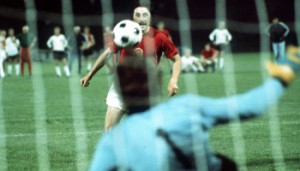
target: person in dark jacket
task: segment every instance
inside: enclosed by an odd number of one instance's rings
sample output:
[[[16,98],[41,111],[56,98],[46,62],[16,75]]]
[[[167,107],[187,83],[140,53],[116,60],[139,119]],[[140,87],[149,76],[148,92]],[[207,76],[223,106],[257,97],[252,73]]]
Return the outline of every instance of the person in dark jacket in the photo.
[[[274,18],[272,22],[272,24],[270,24],[267,30],[267,34],[269,35],[271,39],[273,52],[275,57],[275,61],[283,60],[278,58],[283,57],[285,56],[285,39],[289,32],[290,31],[288,26],[282,22],[277,18]]]

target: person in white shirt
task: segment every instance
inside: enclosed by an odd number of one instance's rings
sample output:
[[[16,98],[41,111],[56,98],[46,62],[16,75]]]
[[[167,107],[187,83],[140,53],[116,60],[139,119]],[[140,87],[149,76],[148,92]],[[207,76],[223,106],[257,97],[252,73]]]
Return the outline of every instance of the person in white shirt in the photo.
[[[226,25],[224,21],[220,21],[218,25],[218,28],[214,29],[209,36],[209,38],[213,43],[215,45],[215,49],[218,51],[219,57],[219,65],[220,69],[222,69],[224,65],[224,60],[223,56],[224,54],[224,50],[227,44],[232,40],[232,36],[226,28]]]
[[[47,42],[47,46],[53,50],[53,56],[55,60],[55,67],[56,75],[60,78],[62,74],[61,73],[60,64],[62,63],[64,66],[64,70],[67,77],[71,76],[70,75],[70,71],[68,66],[67,63],[66,53],[65,50],[68,44],[68,43],[64,35],[62,33],[61,35],[61,30],[59,27],[55,27],[54,30],[54,35],[51,36]]]
[[[200,59],[192,55],[192,50],[189,48],[184,48],[183,53],[184,54],[181,58],[182,64],[182,72],[204,72],[204,68],[202,67]]]
[[[19,51],[20,41],[16,38],[15,33],[13,28],[10,28],[8,31],[8,36],[6,39],[5,44],[6,44],[5,48],[7,55],[7,60],[8,64],[7,67],[8,75],[12,75],[13,65],[15,66],[15,72],[18,77],[20,73],[19,55]]]
[[[4,67],[3,64],[5,60],[7,55],[6,54],[5,47],[6,31],[4,30],[0,30],[0,77],[3,78],[5,77]]]

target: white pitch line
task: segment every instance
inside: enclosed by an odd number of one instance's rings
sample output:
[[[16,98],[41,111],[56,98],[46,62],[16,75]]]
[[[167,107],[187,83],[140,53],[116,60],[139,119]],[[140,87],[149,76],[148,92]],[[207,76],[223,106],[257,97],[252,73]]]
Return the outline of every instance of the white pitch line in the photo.
[[[12,138],[27,137],[31,137],[37,135],[34,133],[17,133],[7,134],[7,132],[4,136],[4,134],[0,134],[0,138]],[[267,123],[244,123],[247,124],[242,126],[245,127],[257,127],[255,128],[261,127],[265,127],[269,125],[271,123],[269,122]],[[47,132],[48,137],[50,137],[53,135],[63,135],[68,136],[76,134],[72,131],[68,132],[64,131],[65,132],[53,132],[51,133]],[[288,121],[286,122],[281,122],[280,125],[285,125],[286,127],[289,125],[299,125],[300,123],[300,121]],[[90,134],[101,135],[102,131],[96,130],[93,131],[79,132],[79,134],[84,134],[88,135]],[[239,126],[234,123],[231,123],[231,127],[236,127]],[[40,133],[42,135],[46,133]]]
[[[2,100],[3,94],[3,79],[0,79],[0,170],[2,171],[6,171],[7,169],[6,148],[6,140],[7,136],[6,132],[5,119],[3,108],[3,98]]]
[[[39,170],[48,171],[50,171],[50,167],[48,146],[48,137],[46,125],[47,125],[46,119],[47,119],[46,113],[45,90],[43,79],[41,73],[42,75],[42,69],[41,64],[38,64],[34,65],[34,76],[32,77],[32,81],[34,93],[34,109],[35,125],[36,135],[35,133],[36,142],[36,146],[38,158],[37,158],[39,166]]]
[[[269,124],[270,122],[266,123],[268,122],[261,122],[259,123],[251,121],[246,121],[248,122],[241,122],[247,126],[264,126]],[[31,121],[31,119],[25,118],[12,118],[14,119],[5,118],[6,120],[6,124],[10,122],[20,122]],[[280,125],[285,125],[300,124],[300,120],[293,120],[289,121],[280,121]],[[72,117],[53,117],[49,118],[49,117],[47,118],[54,121],[59,120],[69,120],[74,118]],[[89,120],[97,120],[95,119],[99,120],[101,118],[97,117],[88,117]],[[86,131],[89,132],[91,131]],[[234,124],[233,122],[232,124]]]

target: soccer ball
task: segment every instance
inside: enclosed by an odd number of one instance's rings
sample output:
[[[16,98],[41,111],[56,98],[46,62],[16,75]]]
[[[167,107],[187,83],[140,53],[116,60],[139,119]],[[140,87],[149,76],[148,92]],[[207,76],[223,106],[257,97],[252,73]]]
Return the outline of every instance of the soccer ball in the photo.
[[[142,38],[142,31],[140,27],[136,22],[129,20],[123,20],[116,24],[116,25],[113,30],[113,39],[116,45],[123,48],[132,47],[133,47],[140,43]]]

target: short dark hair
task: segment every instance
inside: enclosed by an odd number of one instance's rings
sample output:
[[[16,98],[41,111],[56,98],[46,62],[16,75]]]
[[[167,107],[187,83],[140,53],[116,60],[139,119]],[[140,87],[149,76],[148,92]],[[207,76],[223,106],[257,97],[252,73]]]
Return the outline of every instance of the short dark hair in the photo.
[[[156,97],[160,95],[160,84],[157,69],[154,60],[151,58],[145,58],[137,56],[129,56],[124,62],[117,66],[116,73],[117,71],[116,80],[117,83],[118,81],[120,94],[121,94],[126,105],[130,104],[131,105],[145,105],[146,103],[151,104],[151,97]]]

